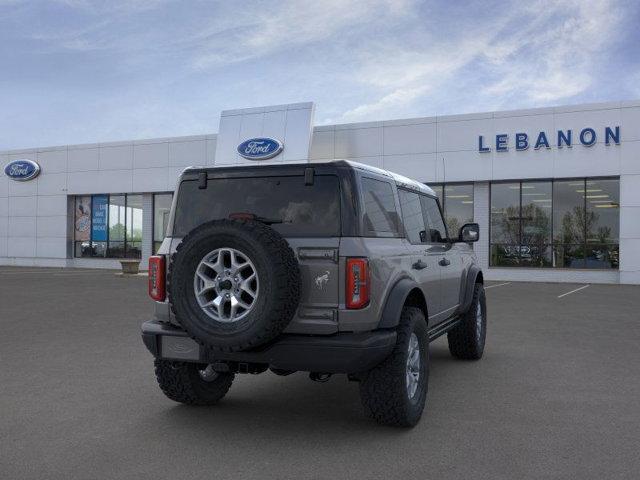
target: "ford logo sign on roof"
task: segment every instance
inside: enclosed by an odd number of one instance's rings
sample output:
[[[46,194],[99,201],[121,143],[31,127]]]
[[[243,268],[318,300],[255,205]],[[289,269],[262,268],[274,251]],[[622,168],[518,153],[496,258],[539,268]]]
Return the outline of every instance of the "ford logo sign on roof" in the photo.
[[[237,148],[238,153],[243,157],[250,160],[263,160],[275,157],[283,150],[283,145],[280,141],[270,138],[252,138],[241,143]]]
[[[31,160],[25,159],[13,161],[6,165],[4,171],[7,176],[13,180],[20,181],[27,181],[37,177],[40,172],[40,168],[39,164]]]

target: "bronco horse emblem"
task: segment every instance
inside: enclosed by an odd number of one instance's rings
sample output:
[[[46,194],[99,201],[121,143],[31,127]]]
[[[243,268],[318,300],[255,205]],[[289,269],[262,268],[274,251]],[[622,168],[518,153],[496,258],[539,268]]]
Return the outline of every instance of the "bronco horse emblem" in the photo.
[[[329,279],[330,272],[329,271],[325,271],[325,273],[316,277],[315,279],[315,283],[318,289],[323,290],[325,285],[328,283]]]

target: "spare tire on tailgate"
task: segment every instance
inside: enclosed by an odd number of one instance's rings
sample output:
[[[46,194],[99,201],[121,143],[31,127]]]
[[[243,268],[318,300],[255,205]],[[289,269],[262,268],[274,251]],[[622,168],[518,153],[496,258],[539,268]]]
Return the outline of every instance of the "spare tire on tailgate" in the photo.
[[[230,352],[248,349],[270,341],[282,332],[290,322],[298,306],[300,295],[300,276],[298,263],[292,250],[281,235],[265,224],[255,221],[215,220],[199,226],[186,235],[174,254],[169,269],[169,298],[177,320],[197,342],[218,351]]]

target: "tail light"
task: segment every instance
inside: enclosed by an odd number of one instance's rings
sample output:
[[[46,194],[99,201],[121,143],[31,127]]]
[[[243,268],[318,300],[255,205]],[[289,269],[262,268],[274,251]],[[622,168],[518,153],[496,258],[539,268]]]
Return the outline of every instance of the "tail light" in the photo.
[[[369,283],[369,273],[368,260],[365,258],[348,258],[346,262],[346,307],[350,309],[359,309],[365,307],[369,302],[369,296],[370,292]]]
[[[149,266],[148,289],[149,295],[153,300],[163,302],[166,297],[165,268],[166,268],[165,261],[165,256],[151,256],[149,259]]]

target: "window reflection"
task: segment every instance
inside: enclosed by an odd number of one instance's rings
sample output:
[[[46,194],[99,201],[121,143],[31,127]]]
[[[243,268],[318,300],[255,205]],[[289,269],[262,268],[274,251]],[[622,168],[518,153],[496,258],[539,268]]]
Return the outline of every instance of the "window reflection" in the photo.
[[[394,200],[394,192],[390,183],[366,177],[362,179],[362,185],[364,200],[364,209],[365,213],[364,218],[366,228],[369,232],[380,233],[397,233],[399,230],[398,216]]]
[[[429,185],[435,192],[442,208],[449,236],[453,237],[457,237],[460,229],[464,224],[473,222],[474,214],[474,187],[473,183],[449,184]]]
[[[162,194],[154,194],[154,201],[153,199],[154,206],[153,229],[153,253],[155,254],[158,250],[166,234],[173,194],[169,193]]]
[[[429,186],[436,194],[440,203],[440,205],[444,205],[443,195],[444,187],[443,185],[430,185],[429,183]]]
[[[474,199],[473,188],[473,184],[452,184],[444,186],[444,213],[448,231],[450,236],[457,237],[460,229],[464,224],[473,222],[473,205]]]
[[[89,196],[78,196],[75,200],[75,219],[74,238],[75,246],[74,253],[76,257],[85,256],[109,258],[140,258],[142,249],[143,209],[143,196],[139,194],[130,194],[110,195],[102,194]]]
[[[619,242],[619,180],[594,180],[592,181],[587,181],[585,191],[587,218],[586,243],[609,244]]]
[[[76,257],[91,256],[91,196],[78,196],[75,198],[74,221],[74,253]]]
[[[552,261],[552,252],[551,248],[552,238],[552,184],[549,180],[545,182],[523,182],[520,187],[521,203],[521,247],[520,264],[526,266],[534,266],[539,267],[550,266]]]
[[[142,218],[143,212],[142,195],[127,195],[126,200],[127,215],[126,222],[126,256],[130,258],[140,258],[142,249],[142,228],[143,230]]]
[[[492,266],[519,266],[571,268],[618,268],[619,218],[619,179],[577,179],[557,181],[533,181],[493,183],[491,187],[491,215],[490,254]]]
[[[619,268],[618,250],[619,240],[619,212],[620,208],[619,191],[619,180],[604,179],[587,180],[585,192],[587,218],[586,225],[586,241],[585,258],[586,268]]]
[[[429,242],[440,243],[446,241],[447,237],[447,233],[439,207],[435,199],[425,195],[420,195],[420,200],[427,225],[428,231],[427,237]]]
[[[398,190],[404,227],[407,235],[407,239],[413,244],[419,244],[424,242],[424,236],[426,231],[424,218],[419,197],[416,193],[400,189]]]
[[[125,224],[126,218],[125,195],[111,195],[109,198],[108,221],[108,243],[107,256],[112,257],[124,257]]]

